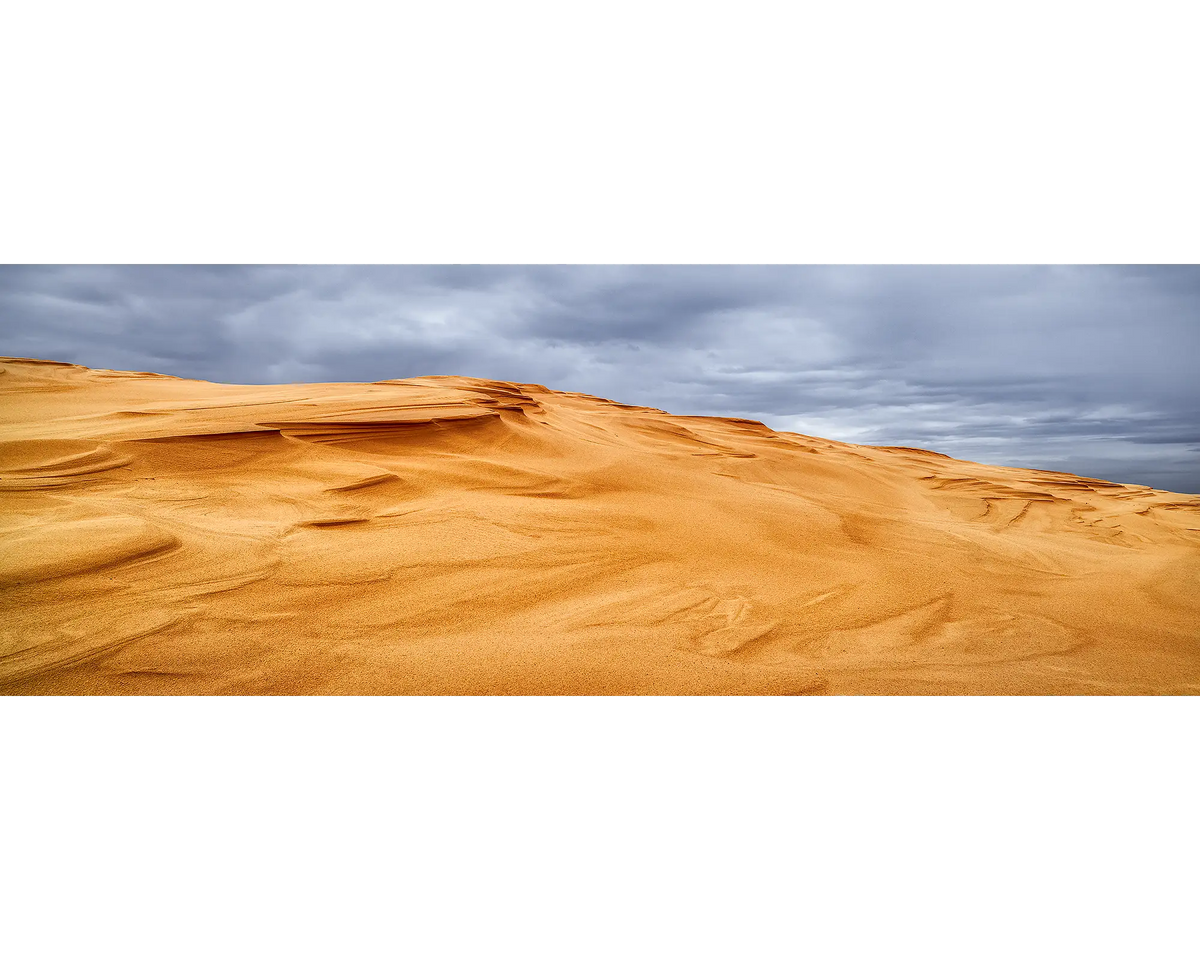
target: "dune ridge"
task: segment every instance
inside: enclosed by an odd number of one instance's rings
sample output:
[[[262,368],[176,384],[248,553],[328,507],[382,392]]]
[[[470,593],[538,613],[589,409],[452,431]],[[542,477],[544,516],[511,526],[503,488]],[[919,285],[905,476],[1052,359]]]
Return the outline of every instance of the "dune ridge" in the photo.
[[[1065,474],[974,464],[916,448],[861,446],[777,431],[751,420],[684,416],[536,385],[441,376],[376,382],[239,386],[17,358],[0,358],[0,694],[429,694],[1200,693],[1200,498]]]

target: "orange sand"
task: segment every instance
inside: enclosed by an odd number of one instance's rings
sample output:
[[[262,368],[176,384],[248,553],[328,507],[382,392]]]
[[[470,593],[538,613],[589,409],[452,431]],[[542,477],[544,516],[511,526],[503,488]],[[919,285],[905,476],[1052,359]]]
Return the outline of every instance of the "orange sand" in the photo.
[[[756,421],[678,416],[532,385],[443,376],[365,384],[226,385],[28,360],[0,359],[0,693],[165,693],[478,694],[619,693],[1200,693],[1200,498],[1052,473],[978,465],[919,450],[864,447],[771,430]]]

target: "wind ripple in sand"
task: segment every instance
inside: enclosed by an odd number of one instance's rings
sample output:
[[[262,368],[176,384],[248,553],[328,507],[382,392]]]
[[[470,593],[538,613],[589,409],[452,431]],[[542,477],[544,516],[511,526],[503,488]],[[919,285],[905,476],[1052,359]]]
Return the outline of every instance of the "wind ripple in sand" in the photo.
[[[116,455],[108,445],[93,441],[67,440],[20,440],[0,443],[0,490],[37,490],[70,485],[97,479],[104,473],[128,465],[132,458]]]
[[[153,556],[178,547],[179,541],[171,534],[157,528],[143,520],[131,517],[99,517],[73,521],[65,520],[10,532],[5,538],[5,552],[0,557],[0,582],[9,586],[98,572],[139,559]]]

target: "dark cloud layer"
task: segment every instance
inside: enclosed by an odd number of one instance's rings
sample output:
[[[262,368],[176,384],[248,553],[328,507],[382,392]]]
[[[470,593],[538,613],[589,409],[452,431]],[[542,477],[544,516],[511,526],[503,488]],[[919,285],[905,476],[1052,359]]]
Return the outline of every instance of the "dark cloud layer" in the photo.
[[[1200,269],[1192,267],[207,267],[0,267],[0,353],[243,383],[379,379],[445,373],[534,382],[684,413],[746,416],[776,427],[862,443],[923,446],[969,459],[1055,469],[1200,493]]]

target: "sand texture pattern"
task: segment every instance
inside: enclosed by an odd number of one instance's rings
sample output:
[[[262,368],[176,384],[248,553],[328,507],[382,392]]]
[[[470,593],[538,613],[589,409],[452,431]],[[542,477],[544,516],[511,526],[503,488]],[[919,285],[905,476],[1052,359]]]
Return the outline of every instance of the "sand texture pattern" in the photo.
[[[1200,693],[1200,498],[1062,474],[979,465],[916,449],[865,447],[770,430],[756,421],[681,416],[526,384],[441,376],[363,384],[227,385],[21,359],[0,360],[0,694],[421,694]]]

